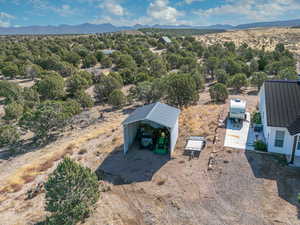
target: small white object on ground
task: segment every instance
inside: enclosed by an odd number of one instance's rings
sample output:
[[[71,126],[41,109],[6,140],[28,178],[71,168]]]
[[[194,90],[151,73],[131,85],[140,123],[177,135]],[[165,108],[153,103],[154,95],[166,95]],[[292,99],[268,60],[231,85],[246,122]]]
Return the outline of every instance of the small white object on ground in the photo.
[[[187,143],[185,149],[185,150],[192,151],[201,151],[203,148],[205,144],[205,141],[203,137],[191,136],[187,141]]]

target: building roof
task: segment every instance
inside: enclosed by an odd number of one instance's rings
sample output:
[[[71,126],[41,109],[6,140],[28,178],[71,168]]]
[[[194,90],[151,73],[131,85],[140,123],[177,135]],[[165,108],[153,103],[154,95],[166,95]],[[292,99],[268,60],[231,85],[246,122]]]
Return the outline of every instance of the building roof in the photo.
[[[105,49],[106,50],[101,50],[104,55],[109,55],[113,53],[114,51],[115,53],[115,50]]]
[[[168,38],[170,37],[164,36],[161,38],[164,42],[169,43],[173,42]]]
[[[158,102],[152,104],[146,105],[142,107],[137,108],[123,123],[123,125],[127,125],[136,122],[144,120],[146,120],[154,122],[169,128],[173,128],[176,123],[180,113],[180,110],[176,108]]]
[[[282,81],[284,80],[279,81],[273,80],[275,81],[267,81],[264,83],[266,104],[267,122],[268,126],[277,127],[286,127],[289,131],[291,135],[296,135],[294,134],[300,133],[300,83],[296,81]]]

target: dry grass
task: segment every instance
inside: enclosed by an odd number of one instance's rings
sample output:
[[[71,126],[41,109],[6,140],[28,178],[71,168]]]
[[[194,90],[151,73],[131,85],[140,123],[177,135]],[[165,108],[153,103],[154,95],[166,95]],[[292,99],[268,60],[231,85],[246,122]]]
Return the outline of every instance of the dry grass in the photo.
[[[22,178],[24,181],[24,183],[29,183],[35,180],[35,176],[29,175],[24,174],[26,175],[22,176]]]
[[[52,152],[47,154],[39,161],[33,161],[32,164],[29,164],[17,170],[17,172],[12,176],[8,179],[7,185],[0,190],[0,192],[4,193],[7,192],[16,192],[22,189],[23,184],[25,184],[31,182],[39,175],[46,171],[53,166],[55,161],[57,161],[61,159],[65,156],[73,153],[73,148],[75,148],[75,144],[74,146],[73,144],[68,146],[60,152]]]
[[[219,43],[230,42],[230,41],[234,42],[237,47],[241,45],[246,42],[250,47],[258,49],[263,49],[263,48],[267,51],[274,51],[276,44],[280,43],[284,43],[287,49],[295,53],[300,54],[300,47],[299,43],[300,37],[300,29],[282,28],[260,28],[256,29],[231,31],[215,34],[211,34],[196,36],[196,39],[207,45],[211,45]]]
[[[218,123],[218,119],[220,112],[220,106],[216,105],[196,105],[183,110],[180,120],[180,127],[184,127],[188,133],[188,135],[202,136],[207,137],[214,136],[216,127],[217,127]]]
[[[38,172],[42,172],[47,170],[52,167],[55,161],[57,161],[57,158],[51,158],[51,159],[42,164],[40,164],[40,166],[38,168]]]
[[[165,184],[166,180],[164,179],[160,180],[157,182],[157,186],[158,184],[160,186]]]
[[[176,147],[179,151],[175,154],[180,154],[186,143],[186,138],[190,136],[201,136],[205,137],[208,142],[211,143],[214,141],[216,135],[216,131],[218,124],[219,117],[223,109],[222,105],[197,105],[186,108],[182,111],[179,122],[180,132],[180,137],[178,140]]]
[[[80,149],[81,150],[77,153],[80,155],[84,155],[83,154],[87,153],[87,149],[85,148],[84,148]]]
[[[114,145],[118,140],[118,138],[117,137],[113,137],[112,142]]]
[[[120,123],[120,121],[116,121],[108,124],[100,129],[94,129],[89,132],[86,132],[85,135],[79,136],[68,142],[65,142],[59,145],[55,144],[49,148],[47,148],[47,152],[43,155],[34,159],[29,163],[17,169],[14,174],[8,177],[6,183],[8,184],[1,188],[0,189],[0,193],[5,193],[16,192],[22,189],[22,186],[26,183],[30,182],[35,179],[35,177],[42,174],[54,165],[54,161],[55,162],[61,159],[67,155],[73,154],[75,148],[84,143],[99,137],[105,134],[111,133],[112,129],[116,128]],[[103,150],[105,151],[110,151],[112,146],[111,145]],[[118,138],[115,144],[118,144],[121,140],[121,138]]]

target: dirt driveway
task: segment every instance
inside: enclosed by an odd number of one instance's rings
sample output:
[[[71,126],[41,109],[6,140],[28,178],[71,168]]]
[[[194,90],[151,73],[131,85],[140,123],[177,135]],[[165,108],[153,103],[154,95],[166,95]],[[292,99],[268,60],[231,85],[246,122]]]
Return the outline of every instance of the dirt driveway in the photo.
[[[201,154],[199,159],[189,161],[187,157],[180,155],[166,162],[157,170],[151,174],[151,179],[136,180],[134,183],[113,185],[111,191],[103,193],[101,199],[98,203],[96,213],[86,221],[85,225],[99,224],[138,225],[181,225],[185,224],[194,225],[198,224],[209,225],[270,225],[275,224],[294,225],[299,224],[299,206],[296,200],[297,194],[300,189],[300,171],[293,168],[281,166],[278,158],[272,156],[258,154],[241,150],[225,150],[217,153],[214,159],[213,170],[207,171],[207,163],[210,153],[206,148]],[[120,181],[132,179],[131,175],[123,173]],[[151,166],[147,169],[151,170]]]

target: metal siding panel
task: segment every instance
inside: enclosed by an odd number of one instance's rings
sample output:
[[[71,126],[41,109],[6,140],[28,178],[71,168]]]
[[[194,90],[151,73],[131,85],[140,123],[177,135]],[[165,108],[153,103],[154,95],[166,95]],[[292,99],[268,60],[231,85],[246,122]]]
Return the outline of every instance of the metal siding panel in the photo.
[[[132,123],[134,124],[129,124],[124,126],[124,154],[126,154],[132,145],[135,139],[137,133],[138,123]]]
[[[124,148],[124,154],[126,154],[128,150],[128,127],[127,126],[123,126],[123,132],[124,146],[123,144]]]
[[[158,102],[152,110],[147,117],[147,119],[160,124],[169,128],[172,128],[176,122],[177,119],[180,113],[180,110],[176,108],[169,106],[165,104],[162,104]]]
[[[131,113],[123,123],[124,124],[128,124],[136,122],[142,120],[146,119],[148,115],[156,104],[157,103],[153,103],[153,104],[146,105],[138,108]]]
[[[300,111],[300,85],[295,81],[268,81],[264,83],[265,88],[265,92],[266,108],[268,121],[268,125],[276,127],[288,127],[294,122],[298,115]]]
[[[178,118],[174,126],[171,130],[171,153],[173,153],[175,148],[178,137]]]
[[[180,113],[180,110],[176,108],[158,102],[156,103],[155,103],[138,108],[122,123],[124,124],[128,124],[143,120],[149,120],[160,124],[167,127],[172,128],[174,125]]]

